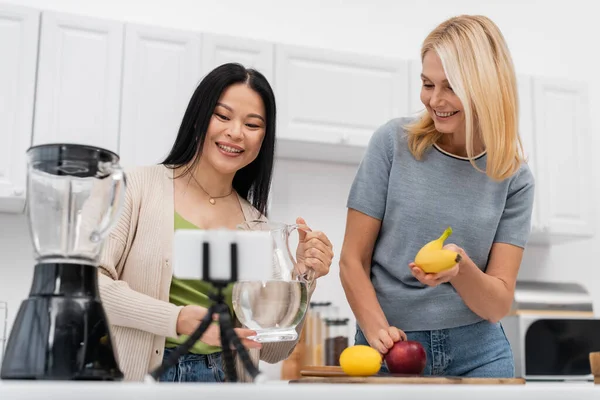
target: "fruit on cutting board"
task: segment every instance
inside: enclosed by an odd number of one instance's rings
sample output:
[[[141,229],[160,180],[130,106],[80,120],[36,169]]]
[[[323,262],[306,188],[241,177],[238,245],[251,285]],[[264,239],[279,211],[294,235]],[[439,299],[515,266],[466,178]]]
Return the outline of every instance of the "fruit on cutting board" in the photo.
[[[376,350],[369,346],[363,345],[354,345],[343,350],[339,358],[340,366],[345,374],[352,376],[369,376],[374,375],[380,371],[382,359],[381,354]]]
[[[391,373],[417,375],[421,375],[425,368],[427,359],[425,351],[422,345],[416,341],[397,341],[394,345],[386,354],[384,357],[385,364]]]
[[[461,260],[461,255],[454,251],[443,249],[444,242],[452,233],[451,227],[448,227],[439,238],[431,241],[423,246],[416,255],[414,263],[426,273],[438,273],[451,268],[452,267]]]

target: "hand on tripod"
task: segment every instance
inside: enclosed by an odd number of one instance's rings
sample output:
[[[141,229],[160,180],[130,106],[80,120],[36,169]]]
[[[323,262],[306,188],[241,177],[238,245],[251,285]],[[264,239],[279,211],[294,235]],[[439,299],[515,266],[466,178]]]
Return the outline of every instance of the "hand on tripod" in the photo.
[[[183,344],[179,345],[160,366],[150,374],[156,381],[169,368],[176,365],[180,356],[187,353],[194,343],[202,337],[208,329],[215,326],[213,322],[215,318],[219,318],[219,328],[222,348],[225,365],[225,372],[229,382],[238,382],[237,375],[232,347],[236,350],[243,364],[245,369],[255,381],[260,374],[260,372],[252,362],[246,349],[237,335],[229,312],[229,308],[224,300],[224,296],[222,292],[225,284],[217,284],[217,293],[209,296],[214,302],[207,311],[202,319],[200,324],[186,340]]]
[[[180,312],[177,322],[177,334],[189,336],[197,329],[203,318],[207,315],[208,309],[202,306],[190,305],[186,305]],[[221,347],[221,341],[219,325],[215,324],[211,324],[202,336],[200,340],[208,345]],[[235,332],[240,339],[244,347],[251,349],[255,348],[259,349],[263,346],[257,342],[246,338],[257,334],[253,330],[242,328],[234,328]],[[213,314],[213,321],[219,321],[219,314]]]
[[[187,353],[191,347],[212,328],[215,328],[214,320],[219,319],[220,341],[224,359],[226,374],[229,382],[237,382],[237,375],[232,347],[235,349],[246,371],[255,382],[262,382],[265,378],[253,363],[247,350],[238,336],[232,320],[228,306],[225,301],[224,289],[229,285],[238,280],[238,260],[237,243],[233,242],[228,244],[230,255],[230,263],[229,274],[224,278],[211,279],[210,260],[210,247],[208,241],[203,241],[202,246],[202,278],[212,284],[216,291],[208,295],[213,303],[202,317],[200,323],[183,344],[179,345],[160,366],[150,374],[155,381],[169,368],[176,365],[180,356]],[[199,313],[190,327],[182,322],[183,329],[192,330],[201,315]],[[267,242],[271,240],[266,236]]]

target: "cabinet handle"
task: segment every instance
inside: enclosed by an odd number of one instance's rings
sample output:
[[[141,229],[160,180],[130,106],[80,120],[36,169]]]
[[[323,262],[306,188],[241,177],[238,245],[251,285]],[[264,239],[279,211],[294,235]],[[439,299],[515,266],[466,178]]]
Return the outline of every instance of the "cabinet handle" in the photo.
[[[15,188],[13,192],[14,196],[16,196],[20,197],[24,195],[24,189],[22,188]]]

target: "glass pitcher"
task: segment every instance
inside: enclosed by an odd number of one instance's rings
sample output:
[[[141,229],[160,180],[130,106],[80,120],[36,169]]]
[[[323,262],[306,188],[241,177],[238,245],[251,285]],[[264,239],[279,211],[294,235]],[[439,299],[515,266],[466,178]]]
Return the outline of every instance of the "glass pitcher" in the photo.
[[[27,204],[29,224],[37,263],[71,263],[96,264],[101,250],[102,241],[115,224],[124,200],[125,188],[125,175],[119,164],[119,157],[110,151],[91,146],[70,144],[48,144],[31,147],[27,152],[28,170]]]
[[[291,341],[298,339],[296,328],[307,311],[308,291],[314,280],[314,271],[308,268],[304,271],[298,271],[298,265],[289,248],[289,235],[300,227],[299,226],[261,220],[253,220],[238,225],[238,229],[245,230],[256,230],[269,231],[273,241],[272,279],[267,281],[239,281],[234,284],[232,295],[233,308],[239,321],[248,328],[256,331],[257,335],[249,338],[260,342],[268,342]]]

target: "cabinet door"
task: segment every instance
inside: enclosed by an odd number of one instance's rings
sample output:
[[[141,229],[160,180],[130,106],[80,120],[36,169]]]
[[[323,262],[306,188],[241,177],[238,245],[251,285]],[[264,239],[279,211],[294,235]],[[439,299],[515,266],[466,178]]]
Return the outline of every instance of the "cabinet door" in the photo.
[[[120,154],[123,166],[131,166],[156,164],[164,159],[173,145],[190,98],[200,80],[201,35],[196,33],[127,24],[126,31],[122,109],[121,117]]]
[[[273,61],[274,46],[272,43],[264,41],[205,33],[203,36],[203,44],[202,55],[203,75],[208,74],[211,70],[220,65],[231,62],[241,63],[244,67],[256,69],[264,75],[271,85],[273,85]]]
[[[31,144],[37,57],[39,24],[40,13],[36,10],[9,5],[0,5],[0,53],[3,57],[0,66],[0,212],[23,212],[26,186],[26,151]]]
[[[57,142],[79,143],[102,147],[112,151],[118,151],[119,117],[122,59],[123,23],[52,12],[43,12],[40,43],[34,134],[34,144]]]
[[[591,138],[589,120],[589,105],[586,84],[572,82],[560,79],[533,78],[536,159],[539,203],[542,224],[553,236],[586,237],[592,235],[591,206],[593,190],[590,161],[592,156],[589,145]]]
[[[529,167],[536,181],[536,190],[532,215],[532,236],[535,236],[544,231],[539,214],[540,210],[539,203],[543,198],[539,192],[539,181],[537,172],[535,134],[533,119],[534,108],[533,97],[532,77],[527,75],[517,75],[517,84],[519,108],[519,132],[525,156]]]
[[[364,147],[368,142],[374,130],[392,118],[407,115],[408,111],[407,64],[404,60],[352,54],[322,49],[313,49],[284,45],[276,45],[276,62],[275,83],[278,100],[278,137],[317,143],[344,144]]]

